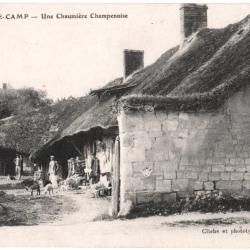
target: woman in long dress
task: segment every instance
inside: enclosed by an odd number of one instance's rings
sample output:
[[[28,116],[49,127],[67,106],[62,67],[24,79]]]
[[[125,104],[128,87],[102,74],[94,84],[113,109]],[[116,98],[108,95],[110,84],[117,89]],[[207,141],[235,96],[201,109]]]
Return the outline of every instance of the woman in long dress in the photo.
[[[51,181],[53,188],[57,188],[58,186],[57,180],[58,164],[54,157],[55,156],[51,156],[50,158],[49,167],[49,180]]]

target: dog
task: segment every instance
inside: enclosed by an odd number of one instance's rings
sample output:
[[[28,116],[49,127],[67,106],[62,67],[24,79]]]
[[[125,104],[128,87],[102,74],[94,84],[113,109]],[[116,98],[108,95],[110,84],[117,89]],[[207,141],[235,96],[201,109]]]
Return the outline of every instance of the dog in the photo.
[[[22,184],[25,188],[28,187],[32,186],[34,184],[34,180],[32,179],[26,179],[22,181]]]
[[[40,186],[40,188],[44,188],[47,184],[52,184],[50,180],[44,180],[40,179],[38,182]]]
[[[45,180],[43,183],[44,187],[48,185],[48,184],[52,184],[53,183],[49,180]]]
[[[17,179],[13,176],[8,175],[7,178],[7,180],[15,180]]]
[[[36,191],[37,191],[36,195],[40,195],[40,185],[38,183],[34,182],[34,184],[30,186],[26,186],[25,188],[26,190],[31,192],[31,196],[33,196],[33,192]]]
[[[44,191],[45,196],[47,193],[49,193],[49,195],[53,194],[53,187],[51,183],[49,183],[45,186]]]

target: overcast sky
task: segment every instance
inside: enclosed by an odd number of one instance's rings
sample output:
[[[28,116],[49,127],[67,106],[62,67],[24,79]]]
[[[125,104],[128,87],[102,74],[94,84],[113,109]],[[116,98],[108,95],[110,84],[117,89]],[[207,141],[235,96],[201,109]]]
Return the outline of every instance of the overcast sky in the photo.
[[[123,49],[140,49],[145,51],[145,65],[151,64],[163,53],[168,49],[178,44],[180,39],[179,4],[132,4],[128,5],[120,4],[93,5],[81,4],[57,4],[51,5],[45,4],[15,5],[2,4],[0,14],[13,13],[27,13],[38,17],[42,13],[55,14],[59,13],[70,14],[80,13],[84,14],[97,13],[103,14],[114,13],[121,13],[128,14],[128,18],[111,20],[96,19],[61,20],[57,19],[49,20],[34,19],[24,20],[0,20],[0,82],[7,82],[16,88],[27,86],[46,90],[49,96],[55,99],[59,97],[80,96],[88,92],[90,88],[94,89],[103,85],[115,78],[123,75],[122,53]],[[208,4],[208,28],[220,28],[240,20],[250,13],[250,4]]]

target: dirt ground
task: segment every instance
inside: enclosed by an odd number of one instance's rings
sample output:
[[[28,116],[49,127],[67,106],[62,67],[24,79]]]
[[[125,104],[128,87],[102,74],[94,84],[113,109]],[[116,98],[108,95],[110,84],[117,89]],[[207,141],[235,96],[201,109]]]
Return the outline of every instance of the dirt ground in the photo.
[[[29,192],[24,189],[19,189],[17,190],[14,189],[10,190],[5,190],[6,197],[0,197],[0,204],[5,208],[6,212],[3,212],[0,217],[0,226],[4,226],[37,225],[44,223],[49,223],[74,224],[92,221],[97,217],[103,214],[107,214],[110,201],[110,198],[102,198],[96,199],[89,196],[87,190],[80,190],[61,192],[57,191],[52,195],[43,195],[45,194],[31,196]]]
[[[108,212],[110,203],[110,199],[104,198],[90,198],[88,194],[84,191],[71,191],[55,194],[51,197],[35,198],[29,200],[29,194],[18,191],[11,190],[9,193],[15,192],[20,199],[25,199],[26,204],[36,204],[32,211],[36,209],[42,213],[38,218],[32,214],[30,218],[32,223],[16,226],[1,226],[0,246],[19,247],[119,247],[204,247],[249,247],[250,239],[250,212],[221,213],[211,214],[191,213],[179,215],[163,216],[154,216],[146,218],[140,218],[128,220],[96,221],[92,221],[97,217]],[[15,209],[20,210],[20,203]],[[56,214],[55,206],[58,210]]]

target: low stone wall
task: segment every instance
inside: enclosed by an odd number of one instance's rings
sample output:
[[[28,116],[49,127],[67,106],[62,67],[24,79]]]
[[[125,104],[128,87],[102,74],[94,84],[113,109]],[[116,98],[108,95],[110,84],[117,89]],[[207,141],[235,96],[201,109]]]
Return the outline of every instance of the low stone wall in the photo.
[[[173,201],[179,197],[187,197],[196,193],[209,192],[216,190],[244,195],[250,195],[250,93],[249,89],[245,89],[229,99],[219,111],[207,113],[178,113],[156,112],[141,112],[122,111],[118,117],[121,149],[121,208],[129,199],[134,205],[149,202]]]

